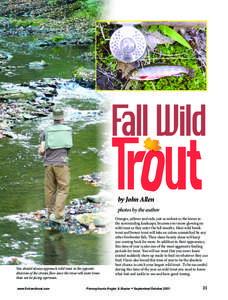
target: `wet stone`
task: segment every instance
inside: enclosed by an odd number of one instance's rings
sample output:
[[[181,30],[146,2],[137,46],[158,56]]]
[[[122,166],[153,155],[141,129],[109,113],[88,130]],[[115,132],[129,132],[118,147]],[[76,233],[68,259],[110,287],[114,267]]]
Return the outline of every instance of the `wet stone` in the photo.
[[[76,198],[72,200],[70,205],[65,207],[65,215],[64,220],[61,224],[54,221],[49,220],[46,215],[46,211],[44,210],[33,212],[29,214],[20,214],[21,217],[25,218],[34,219],[42,222],[43,226],[48,230],[56,230],[58,231],[79,234],[86,234],[91,232],[99,234],[104,234],[109,232],[110,216],[110,211],[111,206],[109,202],[97,203],[92,202],[88,201],[88,196],[80,199]],[[103,191],[100,195],[103,194],[104,196],[106,192]],[[97,194],[92,196],[97,197]]]
[[[81,225],[83,225],[87,227],[90,227],[92,223],[94,226],[98,226],[103,227],[109,224],[110,222],[109,218],[104,214],[100,213],[84,213],[86,214],[78,215],[76,219],[78,220]]]
[[[16,75],[16,74],[12,72],[8,72],[4,75],[11,77]]]
[[[29,64],[29,68],[34,69],[38,68],[42,68],[48,65],[44,60],[40,60],[42,61],[38,61],[30,62]]]
[[[95,173],[79,176],[86,184],[90,184],[93,186],[98,186],[103,188],[104,189],[109,189],[112,185],[112,183],[111,174],[106,172],[93,172]],[[102,150],[101,152],[98,153],[98,155],[103,162],[107,161],[105,159],[104,161],[105,152],[104,154]],[[99,198],[99,193],[98,196]],[[101,198],[103,198],[102,196]],[[108,158],[107,159],[108,161]]]
[[[19,121],[23,121],[32,120],[40,117],[44,117],[48,116],[51,111],[54,104],[53,98],[57,93],[57,87],[56,79],[44,79],[36,82],[18,84],[2,83],[0,86],[0,119],[7,122],[11,121],[14,128],[14,123]],[[1,132],[1,138],[10,137],[15,137],[15,133],[5,133]]]
[[[0,101],[3,100],[12,100],[23,101],[35,99],[36,95],[33,91],[22,91],[15,89],[9,90],[11,89],[6,89],[8,90],[0,90]]]
[[[84,87],[90,88],[94,88],[95,86],[95,72],[94,70],[90,70],[85,68],[78,68],[75,73],[74,75],[76,82],[77,82]]]

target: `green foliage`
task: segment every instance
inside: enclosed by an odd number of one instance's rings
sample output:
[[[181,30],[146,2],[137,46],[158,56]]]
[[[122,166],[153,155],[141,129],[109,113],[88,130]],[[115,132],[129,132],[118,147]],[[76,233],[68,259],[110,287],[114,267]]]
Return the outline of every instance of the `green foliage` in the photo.
[[[104,0],[80,0],[72,6],[74,12],[72,16],[75,17],[88,17],[99,18],[99,15],[101,12]]]
[[[29,18],[27,19],[22,19],[24,20],[18,19],[13,19],[11,22],[11,24],[17,27],[27,27],[31,25],[32,26],[37,26],[41,24],[36,20]]]
[[[58,1],[59,3],[59,0],[49,0],[48,3],[50,5],[56,5]]]
[[[83,74],[84,74],[86,70],[84,66],[80,66],[82,67],[76,69],[74,74],[76,75],[74,75],[77,80],[83,79]]]
[[[52,37],[52,41],[57,42],[64,40],[64,37],[57,36],[53,38]]]
[[[166,35],[179,43],[184,46],[190,49],[191,49],[191,47],[185,39],[179,34],[174,30],[167,26],[163,25],[159,25],[159,28],[162,34]]]
[[[150,25],[149,32],[152,32],[159,29],[158,26],[154,25],[152,25],[151,27]]]
[[[167,26],[163,25],[158,25],[160,26],[155,25],[151,25],[149,29],[149,32],[152,32],[156,30],[160,31],[163,34],[174,40],[184,46],[190,49],[192,49],[191,47],[185,39],[179,34],[174,30]]]
[[[91,16],[96,17],[98,15],[99,11],[101,8],[102,1],[98,0],[88,0],[86,1],[87,3],[87,8],[88,12]]]

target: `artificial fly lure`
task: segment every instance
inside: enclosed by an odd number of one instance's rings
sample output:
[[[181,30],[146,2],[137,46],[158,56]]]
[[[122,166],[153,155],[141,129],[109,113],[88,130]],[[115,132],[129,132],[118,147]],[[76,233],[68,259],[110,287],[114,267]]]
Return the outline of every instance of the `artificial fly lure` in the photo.
[[[150,66],[134,70],[130,75],[130,79],[137,80],[153,80],[165,77],[172,76],[178,76],[184,73],[188,74],[190,77],[195,78],[194,73],[195,69],[182,66],[160,65],[153,65],[155,66]]]

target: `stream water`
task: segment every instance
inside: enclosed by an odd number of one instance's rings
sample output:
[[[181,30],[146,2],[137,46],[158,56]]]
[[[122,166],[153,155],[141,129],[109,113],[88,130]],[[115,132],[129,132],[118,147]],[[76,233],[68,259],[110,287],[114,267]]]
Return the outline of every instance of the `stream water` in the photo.
[[[44,169],[41,158],[38,153],[40,135],[43,129],[52,122],[51,117],[45,117],[34,120],[24,122],[14,127],[15,139],[0,139],[0,264],[14,264],[17,257],[17,263],[30,264],[106,264],[106,251],[104,245],[108,236],[91,234],[80,235],[50,231],[46,230],[39,221],[24,218],[19,215],[45,208],[44,189]],[[99,188],[86,184],[79,176],[102,171],[102,165],[99,154],[103,146],[107,119],[105,111],[105,102],[99,94],[92,90],[84,88],[75,83],[64,80],[71,78],[73,69],[78,66],[91,67],[91,63],[84,62],[79,57],[87,49],[70,46],[41,49],[24,47],[22,38],[9,38],[0,42],[1,48],[12,56],[10,64],[16,67],[15,76],[9,78],[4,74],[0,74],[0,82],[9,82],[14,83],[31,81],[54,76],[62,79],[55,102],[60,102],[64,105],[66,114],[65,123],[73,128],[73,134],[74,146],[70,152],[69,161],[71,172],[71,181],[69,195],[67,199],[67,205],[72,199],[98,193]],[[31,70],[28,66],[29,62],[44,59],[49,65],[43,69]]]
[[[55,77],[63,78],[67,79],[72,77],[72,74],[75,70],[77,66],[83,66],[86,68],[94,68],[94,63],[89,61],[83,60],[79,57],[84,53],[93,49],[83,46],[75,46],[75,45],[48,47],[35,47],[34,45],[38,40],[35,36],[29,37],[24,37],[19,36],[0,39],[0,49],[11,57],[8,65],[16,67],[16,69],[12,71],[15,75],[9,78],[10,77],[5,76],[0,73],[0,81],[16,83],[27,82],[33,80],[38,80],[42,78]],[[29,62],[40,61],[43,60],[48,64],[45,68],[39,68],[33,69],[29,67]]]

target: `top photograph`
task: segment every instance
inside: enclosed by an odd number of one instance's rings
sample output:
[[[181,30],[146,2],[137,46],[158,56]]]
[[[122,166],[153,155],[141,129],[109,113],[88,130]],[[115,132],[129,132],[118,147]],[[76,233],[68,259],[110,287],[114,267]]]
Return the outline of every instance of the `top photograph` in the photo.
[[[107,21],[96,21],[96,90],[128,90],[153,91],[160,90],[164,91],[169,90],[177,91],[190,90],[207,90],[207,21]]]

